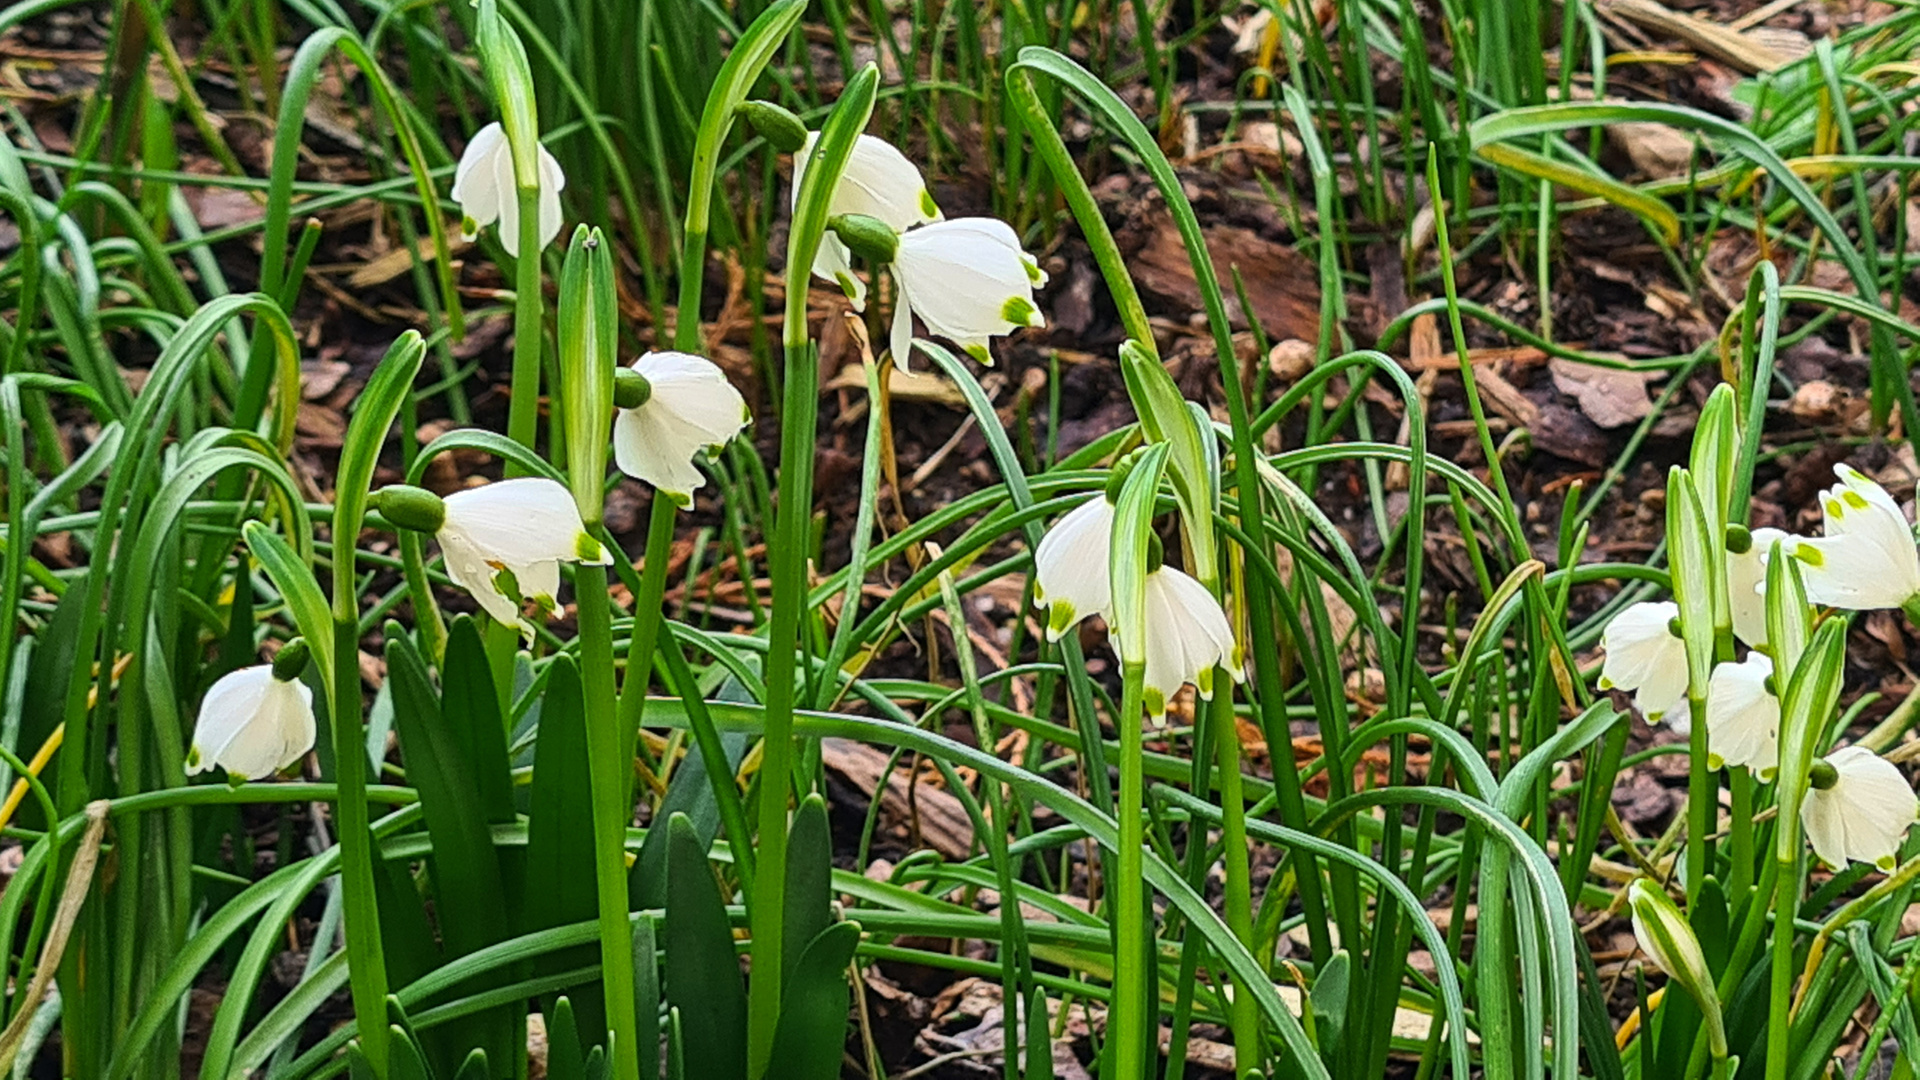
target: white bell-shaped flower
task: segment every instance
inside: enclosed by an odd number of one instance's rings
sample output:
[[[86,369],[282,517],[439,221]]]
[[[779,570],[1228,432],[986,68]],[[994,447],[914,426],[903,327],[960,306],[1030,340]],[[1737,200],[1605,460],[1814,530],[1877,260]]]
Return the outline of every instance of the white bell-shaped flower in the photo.
[[[612,432],[615,463],[622,472],[649,484],[684,507],[691,502],[693,492],[704,484],[704,476],[693,462],[710,448],[722,446],[740,433],[749,419],[746,402],[721,369],[706,358],[683,352],[647,352],[630,366],[646,379],[650,389],[646,401],[632,409],[619,409]]]
[[[528,640],[535,633],[533,624],[521,617],[520,599],[530,600],[548,613],[554,608],[561,561],[601,565],[611,564],[613,555],[587,531],[567,486],[546,478],[526,477],[504,480],[460,491],[445,498],[445,519],[436,534],[450,579],[467,591],[490,616],[503,625],[518,625]]]
[[[1728,552],[1726,566],[1733,631],[1738,639],[1751,647],[1765,646],[1768,637],[1764,591],[1767,557],[1774,543],[1778,540],[1786,545],[1783,549],[1790,551],[1792,537],[1778,529],[1760,528],[1752,531],[1748,548],[1743,552]]]
[[[937,222],[902,233],[893,265],[899,292],[892,321],[890,341],[894,363],[902,371],[907,370],[913,315],[919,316],[932,336],[948,338],[983,364],[992,364],[988,339],[1028,326],[1043,327],[1046,321],[1034,302],[1034,289],[1045,284],[1048,278],[1035,259],[1024,251],[1011,227],[998,219],[974,217]]]
[[[1048,607],[1047,641],[1057,641],[1083,618],[1106,611],[1111,602],[1110,551],[1115,508],[1102,492],[1062,517],[1044,537],[1035,552],[1035,603]]]
[[[1155,723],[1163,719],[1169,703],[1186,683],[1193,683],[1203,699],[1212,699],[1214,667],[1223,665],[1236,682],[1245,677],[1234,657],[1235,644],[1227,616],[1218,601],[1195,578],[1165,564],[1145,576],[1145,642],[1138,648],[1116,631],[1112,642],[1123,663],[1144,660],[1144,706]]]
[[[519,257],[519,200],[511,149],[501,124],[493,121],[479,130],[470,140],[456,168],[450,197],[462,207],[462,236],[471,242],[480,229],[498,221],[500,241],[509,255]],[[538,147],[539,186],[539,233],[541,248],[552,242],[562,227],[560,195],[567,181],[556,158],[542,145]]]
[[[1920,548],[1916,548],[1912,529],[1898,503],[1881,486],[1849,466],[1842,464],[1833,467],[1841,482],[1821,494],[1824,537],[1798,540],[1787,549],[1800,561],[1809,601],[1851,611],[1902,607],[1920,594]]]
[[[863,215],[874,217],[897,232],[942,219],[942,213],[929,192],[920,170],[897,148],[885,140],[862,133],[855,142],[840,181],[829,200],[828,216]],[[812,267],[813,275],[838,284],[850,299],[856,311],[864,311],[868,286],[854,274],[848,247],[829,229],[819,246]],[[796,204],[803,179],[820,134],[811,131],[795,156],[790,202]]]
[[[1634,691],[1634,705],[1651,722],[1658,722],[1670,713],[1684,712],[1688,687],[1688,664],[1683,640],[1670,629],[1680,610],[1674,602],[1639,602],[1618,613],[1603,630],[1602,643],[1606,653],[1599,688]]]
[[[1768,685],[1773,672],[1772,660],[1756,650],[1742,663],[1722,663],[1714,668],[1708,687],[1705,713],[1709,767],[1716,770],[1726,766],[1744,766],[1755,770],[1763,780],[1771,780],[1778,766],[1778,737],[1781,712],[1780,702]]]
[[[190,776],[219,766],[236,780],[252,780],[273,775],[300,759],[314,744],[317,732],[310,688],[298,680],[280,681],[269,663],[235,670],[220,678],[208,691],[202,701],[185,768]]]
[[[1864,747],[1848,746],[1832,753],[1823,762],[1832,769],[1830,785],[1821,788],[1818,777],[1806,794],[1800,816],[1808,839],[1820,861],[1834,868],[1844,868],[1849,861],[1868,863],[1886,872],[1894,869],[1899,848],[1920,810],[1920,801],[1898,767]]]

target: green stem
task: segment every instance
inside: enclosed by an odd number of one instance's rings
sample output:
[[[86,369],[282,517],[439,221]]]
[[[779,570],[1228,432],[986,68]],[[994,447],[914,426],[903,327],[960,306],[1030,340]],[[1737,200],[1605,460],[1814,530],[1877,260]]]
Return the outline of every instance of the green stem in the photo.
[[[1224,672],[1216,670],[1215,677],[1219,691],[1208,709],[1209,722],[1213,724],[1219,771],[1219,787],[1222,810],[1222,837],[1225,880],[1225,920],[1237,939],[1251,951],[1255,948],[1251,898],[1250,853],[1247,838],[1239,740],[1230,682],[1223,680]],[[1258,1011],[1251,995],[1242,988],[1234,995],[1228,1015],[1235,1048],[1236,1075],[1243,1078],[1263,1064]]]
[[[667,569],[677,513],[673,500],[660,491],[654,491],[639,591],[635,595],[632,630],[618,706],[622,748],[630,755],[644,717],[645,704],[663,613],[662,609]]]
[[[1118,872],[1109,899],[1116,940],[1112,1004],[1110,1008],[1108,1037],[1112,1047],[1116,1077],[1146,1077],[1145,1047],[1151,1019],[1146,1015],[1149,969],[1141,962],[1146,953],[1147,936],[1143,860],[1145,814],[1143,772],[1143,697],[1144,663],[1128,663],[1123,668],[1123,702],[1116,724],[1119,736],[1118,841],[1115,864]]]
[[[540,391],[540,362],[544,312],[538,213],[538,187],[517,187],[519,210],[519,252],[515,268],[515,321],[507,435],[517,444],[532,450],[537,437],[537,420]],[[508,461],[505,474],[509,477],[525,475],[525,470]]]
[[[331,713],[338,791],[335,812],[341,858],[346,943],[351,994],[362,1051],[377,1079],[388,1076],[387,974],[373,877],[372,838],[366,798],[366,749],[362,716],[357,618],[350,612],[342,619],[337,602],[334,634]],[[350,570],[339,580],[351,606],[352,575]]]
[[[1686,892],[1690,912],[1707,875],[1708,856],[1708,838],[1712,830],[1717,806],[1718,783],[1708,768],[1708,758],[1705,686],[1690,690],[1688,705],[1690,716],[1687,825],[1685,860],[1686,870]]]
[[[636,984],[624,843],[631,816],[628,779],[632,745],[621,746],[623,726],[616,712],[611,621],[605,568],[583,565],[575,573],[586,726],[589,753],[602,975],[616,1077],[638,1077],[640,1065],[635,1006]]]

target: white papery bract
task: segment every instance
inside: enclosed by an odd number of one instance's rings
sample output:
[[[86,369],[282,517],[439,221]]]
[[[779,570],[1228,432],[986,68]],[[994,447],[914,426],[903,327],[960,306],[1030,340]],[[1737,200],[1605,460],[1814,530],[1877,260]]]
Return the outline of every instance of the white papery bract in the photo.
[[[612,554],[587,532],[568,487],[547,478],[528,477],[504,480],[461,491],[445,498],[445,519],[436,536],[442,550],[449,578],[469,593],[488,614],[503,625],[519,625],[524,638],[531,639],[535,625],[521,617],[520,599],[529,600],[551,612],[559,582],[560,561],[604,565],[612,563]],[[515,596],[504,589],[503,572],[511,575]]]
[[[1602,643],[1606,653],[1599,688],[1634,691],[1634,705],[1651,722],[1657,722],[1671,712],[1684,709],[1688,687],[1688,665],[1684,642],[1670,629],[1680,610],[1674,602],[1639,602],[1618,613],[1603,630]]]
[[[897,147],[882,139],[862,133],[855,142],[842,176],[828,203],[828,218],[843,215],[872,216],[897,232],[943,218],[927,187],[920,171]],[[811,268],[815,276],[837,283],[850,299],[856,311],[864,311],[868,287],[853,272],[849,248],[829,229],[821,241]],[[802,181],[820,134],[811,131],[795,157],[789,205],[797,203]]]
[[[1800,560],[1808,599],[1819,604],[1851,610],[1868,610],[1903,607],[1920,593],[1920,549],[1916,547],[1911,527],[1897,502],[1881,486],[1849,466],[1842,464],[1833,467],[1841,482],[1820,495],[1823,515],[1824,537],[1797,540],[1784,548]]]
[[[272,775],[299,760],[314,744],[317,732],[310,688],[298,680],[284,681],[275,678],[272,665],[257,665],[236,670],[220,678],[203,697],[186,763],[186,774],[193,775],[220,766],[234,779],[251,780]]]
[[[636,408],[619,410],[612,430],[615,465],[624,473],[651,485],[683,507],[691,502],[692,493],[704,484],[704,475],[693,462],[711,448],[720,447],[738,435],[750,419],[744,398],[714,363],[694,354],[670,352],[647,352],[630,366],[647,379],[651,391],[646,401]]]
[[[1088,616],[1106,611],[1111,603],[1110,550],[1115,509],[1102,492],[1067,514],[1044,536],[1035,552],[1035,603],[1048,607],[1047,641],[1058,641],[1069,629]]]
[[[1800,814],[1808,840],[1819,858],[1830,867],[1843,868],[1850,860],[1871,864],[1884,872],[1894,869],[1900,845],[1920,810],[1920,801],[1897,766],[1865,748],[1851,745],[1827,756],[1826,761],[1837,772],[1837,780],[1830,788],[1809,787]]]
[[[1123,663],[1144,660],[1144,706],[1155,722],[1164,717],[1169,702],[1185,684],[1193,683],[1204,700],[1212,697],[1214,667],[1224,665],[1236,682],[1244,676],[1232,659],[1235,647],[1231,627],[1219,602],[1197,580],[1179,570],[1164,565],[1145,576],[1145,642],[1139,648],[1116,631],[1112,642]]]
[[[1715,668],[1708,685],[1705,714],[1709,767],[1716,770],[1726,766],[1743,766],[1756,770],[1763,780],[1770,780],[1778,767],[1778,738],[1781,713],[1780,701],[1767,685],[1774,669],[1770,657],[1755,651],[1742,663],[1722,663]]]
[[[1745,552],[1727,554],[1726,567],[1733,630],[1737,638],[1751,647],[1765,646],[1768,637],[1764,591],[1767,557],[1775,541],[1783,542],[1783,550],[1791,551],[1794,538],[1778,529],[1760,528],[1752,531],[1750,545]]]
[[[456,168],[450,197],[462,207],[462,236],[470,242],[481,229],[499,220],[499,238],[508,255],[519,256],[519,200],[511,149],[501,124],[493,121],[479,130],[468,144]],[[538,149],[539,179],[539,236],[542,249],[554,240],[563,225],[560,195],[567,182],[559,163],[542,144]]]
[[[984,365],[992,363],[988,339],[1028,326],[1042,327],[1046,321],[1034,303],[1033,290],[1047,282],[1047,275],[1022,248],[1011,226],[994,218],[960,218],[922,226],[901,234],[893,266],[899,289],[889,338],[895,365],[905,372],[912,338],[912,315],[918,315],[932,336],[948,338]]]

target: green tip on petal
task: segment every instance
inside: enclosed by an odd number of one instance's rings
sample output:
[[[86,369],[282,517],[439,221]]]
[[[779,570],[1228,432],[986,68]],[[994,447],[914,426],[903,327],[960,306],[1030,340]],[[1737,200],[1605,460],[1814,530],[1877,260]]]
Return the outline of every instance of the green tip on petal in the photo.
[[[1037,286],[1044,282],[1044,276],[1038,265],[1037,261],[1030,256],[1023,254],[1021,258],[1022,263],[1030,282]]]
[[[1047,633],[1050,641],[1058,640],[1076,619],[1073,604],[1063,599],[1054,601],[1048,605],[1048,616]]]
[[[462,238],[470,242],[478,235],[480,226],[472,217],[463,216],[461,223]]]
[[[923,215],[929,218],[938,218],[941,213],[937,204],[928,190],[922,187],[919,198],[920,208]]]
[[[585,532],[576,534],[575,549],[576,558],[585,563],[597,563],[605,557],[605,550],[603,546],[596,538]]]
[[[1206,700],[1211,700],[1213,695],[1213,670],[1209,668],[1200,672],[1196,677],[1195,684],[1201,697]]]
[[[1609,691],[1614,689],[1614,683],[1610,679],[1603,675],[1598,682],[1598,688],[1603,691]]]
[[[1850,506],[1856,509],[1866,509],[1869,504],[1865,497],[1850,489],[1843,494],[1842,499]]]
[[[1001,316],[1004,321],[1016,327],[1037,325],[1034,320],[1039,314],[1038,310],[1029,298],[1019,296],[1011,296],[1003,305]]]
[[[969,343],[962,348],[970,356],[983,365],[988,366],[993,366],[994,361],[985,344],[981,343]]]
[[[1835,499],[1829,499],[1824,503],[1824,508],[1828,516],[1837,519],[1844,517],[1844,510],[1840,501]],[[1851,495],[1854,493],[1848,492],[1847,494]]]
[[[1812,567],[1818,568],[1824,566],[1824,556],[1820,550],[1810,544],[1803,543],[1794,548],[1794,557]]]
[[[190,749],[185,761],[186,766],[190,769],[198,767],[201,761],[200,749],[196,746]]]
[[[1710,752],[1707,754],[1707,761],[1710,771],[1719,771],[1725,767],[1724,759],[1720,755]]]
[[[1143,693],[1143,703],[1147,712],[1151,717],[1158,718],[1164,717],[1167,710],[1167,697],[1159,688],[1145,687]]]

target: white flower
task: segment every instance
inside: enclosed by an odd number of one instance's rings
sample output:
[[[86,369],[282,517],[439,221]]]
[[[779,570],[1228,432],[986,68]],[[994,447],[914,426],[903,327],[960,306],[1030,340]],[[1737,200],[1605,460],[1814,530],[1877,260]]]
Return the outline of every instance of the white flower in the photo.
[[[461,491],[445,498],[445,520],[436,534],[450,578],[469,593],[490,616],[503,625],[520,625],[524,637],[531,638],[535,626],[521,617],[518,600],[503,590],[502,570],[511,574],[517,595],[551,611],[559,582],[559,561],[604,565],[612,563],[612,554],[587,532],[570,491],[551,479],[528,477],[504,480]]]
[[[905,372],[912,338],[912,316],[918,314],[931,335],[948,338],[983,364],[992,364],[988,340],[1025,326],[1042,327],[1046,321],[1034,303],[1033,288],[1046,284],[1047,276],[1032,257],[1023,251],[1010,225],[992,218],[963,218],[923,226],[901,234],[893,265],[899,291],[892,322],[890,341],[894,363]]]
[[[1920,554],[1904,512],[1884,488],[1850,467],[1841,463],[1833,468],[1841,482],[1821,494],[1825,536],[1799,540],[1786,549],[1801,561],[1808,600],[1851,611],[1901,607],[1920,593]]]
[[[1766,685],[1773,672],[1772,660],[1756,650],[1742,663],[1723,663],[1714,668],[1707,691],[1706,716],[1709,767],[1716,770],[1726,766],[1745,766],[1756,770],[1762,779],[1770,781],[1778,766],[1778,733],[1781,711],[1778,697]]]
[[[615,463],[622,472],[646,482],[684,507],[705,478],[692,461],[711,447],[723,446],[743,429],[749,418],[744,398],[715,364],[700,356],[678,352],[648,352],[633,363],[631,369],[645,377],[651,390],[647,400],[636,408],[619,410],[612,432]]]
[[[185,768],[189,776],[220,765],[233,779],[250,780],[269,776],[296,762],[315,744],[316,729],[311,689],[298,680],[280,681],[269,664],[241,668],[222,677],[208,690],[202,702]]]
[[[1726,566],[1733,630],[1736,636],[1750,647],[1764,646],[1767,641],[1766,610],[1764,592],[1766,561],[1775,541],[1783,542],[1783,550],[1791,551],[1794,538],[1778,529],[1762,528],[1751,531],[1751,544],[1744,553],[1728,553]]]
[[[920,224],[942,220],[942,213],[934,201],[918,168],[897,148],[882,138],[861,134],[855,142],[842,176],[828,203],[828,217],[857,214],[874,217],[898,233]],[[854,275],[848,248],[830,229],[823,238],[812,265],[813,275],[841,285],[856,311],[864,311],[867,285]],[[801,184],[820,134],[811,131],[795,157],[790,202],[797,204]]]
[[[471,241],[480,229],[499,220],[499,238],[508,255],[519,256],[519,201],[511,150],[501,124],[493,121],[478,131],[467,145],[456,168],[450,197],[462,207],[462,237]],[[539,242],[543,248],[557,236],[562,226],[560,195],[567,181],[556,159],[542,144],[538,149],[539,183]]]
[[[1920,809],[1920,803],[1899,768],[1864,747],[1851,746],[1836,751],[1825,759],[1837,776],[1829,788],[1809,787],[1800,816],[1809,841],[1823,864],[1842,869],[1849,860],[1869,863],[1886,872],[1894,868],[1899,847]]]
[[[1047,641],[1057,641],[1075,624],[1092,614],[1105,612],[1111,603],[1110,556],[1114,508],[1102,492],[1065,515],[1042,539],[1035,553],[1035,602],[1048,607]]]
[[[1155,722],[1164,717],[1169,702],[1187,682],[1195,685],[1204,700],[1212,697],[1214,667],[1225,666],[1236,682],[1245,677],[1233,659],[1234,638],[1224,610],[1202,584],[1182,571],[1164,565],[1145,576],[1145,639],[1143,651],[1145,707]],[[1112,642],[1123,663],[1136,659],[1133,646],[1116,631]]]
[[[1602,643],[1606,651],[1599,688],[1634,691],[1634,705],[1651,722],[1657,722],[1671,711],[1684,711],[1689,677],[1684,643],[1670,628],[1679,613],[1675,602],[1639,602],[1618,613],[1603,630]]]

